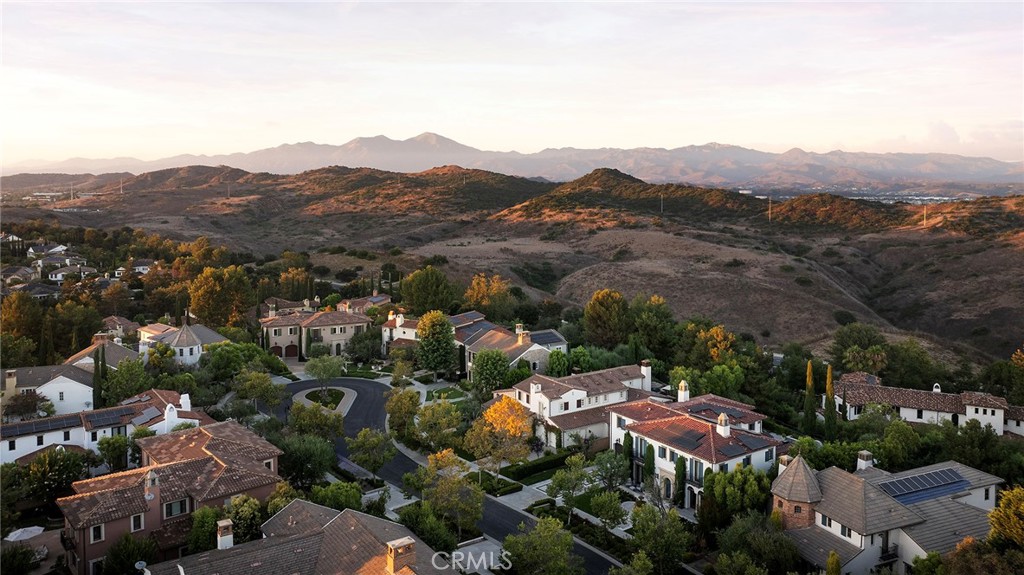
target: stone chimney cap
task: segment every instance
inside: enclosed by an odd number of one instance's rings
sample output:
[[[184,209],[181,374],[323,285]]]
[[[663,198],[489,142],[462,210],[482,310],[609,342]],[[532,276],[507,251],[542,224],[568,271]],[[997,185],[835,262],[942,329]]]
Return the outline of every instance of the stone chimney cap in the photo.
[[[408,536],[397,539],[388,542],[387,545],[392,548],[398,548],[405,547],[409,545],[415,545],[415,540],[411,537]]]

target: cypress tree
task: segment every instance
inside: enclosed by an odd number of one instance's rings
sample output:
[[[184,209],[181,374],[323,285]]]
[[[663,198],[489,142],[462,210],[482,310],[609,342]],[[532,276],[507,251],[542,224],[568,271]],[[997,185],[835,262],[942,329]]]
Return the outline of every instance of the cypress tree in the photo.
[[[628,430],[624,436],[622,444],[622,453],[628,463],[631,471],[633,464],[633,439],[631,434]]]
[[[838,435],[838,431],[837,412],[834,397],[834,390],[832,376],[832,367],[830,364],[827,369],[827,375],[825,396],[824,409],[825,433],[825,439],[828,441],[834,441]]]
[[[93,408],[96,409],[102,407],[102,395],[101,391],[102,387],[102,380],[101,359],[100,353],[103,348],[101,345],[93,354],[93,359],[94,363],[92,383],[92,396]]]
[[[804,410],[802,428],[803,432],[807,435],[813,435],[816,430],[817,425],[816,414],[816,399],[813,378],[813,369],[811,360],[808,359],[806,377],[806,386],[804,404]]]
[[[655,471],[655,452],[652,444],[647,444],[644,456],[644,479],[646,479],[653,476]]]

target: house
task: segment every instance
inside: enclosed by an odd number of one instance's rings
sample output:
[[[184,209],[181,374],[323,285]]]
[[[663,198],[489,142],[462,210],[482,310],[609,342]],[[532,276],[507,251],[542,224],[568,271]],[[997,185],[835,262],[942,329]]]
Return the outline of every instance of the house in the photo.
[[[480,330],[474,334],[469,342],[464,343],[466,368],[468,377],[472,382],[473,362],[477,354],[486,350],[498,350],[504,352],[509,361],[509,366],[514,368],[520,361],[525,361],[533,373],[546,371],[549,355],[551,350],[547,347],[532,341],[532,334],[524,328],[523,324],[517,324],[515,333],[499,326],[489,330]]]
[[[413,348],[417,345],[418,339],[417,332],[418,320],[413,318],[406,318],[404,314],[393,312],[389,312],[388,319],[382,326],[382,355],[387,356],[393,348]]]
[[[192,411],[189,395],[167,390],[151,390],[126,399],[116,406],[7,424],[0,427],[0,463],[17,462],[26,464],[36,457],[41,451],[58,447],[83,451],[89,450],[96,451],[99,440],[111,435],[131,435],[137,427],[148,427],[158,434],[169,433],[173,427],[182,423],[189,423],[199,426],[215,423],[206,413]]]
[[[372,322],[366,315],[341,311],[319,311],[313,312],[295,311],[290,313],[277,315],[259,320],[263,331],[264,347],[276,356],[286,358],[297,357],[307,349],[307,344],[320,343],[328,348],[330,355],[341,355],[352,337],[370,329]]]
[[[765,416],[754,411],[754,406],[711,394],[690,398],[685,381],[680,387],[676,402],[667,403],[647,399],[614,405],[608,408],[611,444],[618,453],[622,451],[626,434],[632,437],[633,453],[631,473],[635,480],[640,477],[648,445],[654,448],[657,480],[666,498],[674,497],[681,489],[683,505],[691,509],[699,506],[702,497],[706,472],[733,472],[740,466],[753,466],[755,470],[768,471],[775,462],[777,449],[783,442],[764,433],[762,426]],[[675,476],[678,459],[683,461],[684,477]]]
[[[138,537],[152,536],[156,539],[161,559],[180,558],[191,526],[191,513],[202,507],[223,505],[236,495],[245,494],[264,501],[281,479],[276,472],[280,450],[236,422],[222,422],[210,425],[144,438],[137,441],[142,453],[143,467],[76,482],[72,486],[76,494],[58,499],[57,504],[66,519],[60,539],[68,555],[67,568],[79,575],[94,575],[101,572],[103,559],[111,546],[124,534],[131,533]]]
[[[27,283],[35,278],[35,272],[30,268],[22,266],[8,266],[0,270],[0,277],[5,285],[10,285],[23,284]]]
[[[61,244],[51,244],[41,243],[29,247],[27,252],[30,257],[37,258],[49,255],[57,255],[62,254],[67,251],[68,247]]]
[[[76,365],[64,364],[65,365],[28,367],[5,370],[4,391],[4,400],[17,394],[26,393],[33,390],[52,402],[57,415],[69,414],[89,410],[93,407],[93,374]]]
[[[864,574],[887,567],[897,574],[909,573],[914,559],[930,552],[949,553],[966,537],[984,539],[989,531],[988,513],[994,508],[998,489],[1004,480],[954,461],[948,461],[897,473],[890,473],[874,467],[871,452],[863,451],[858,454],[857,471],[853,473],[834,467],[816,472],[799,456],[791,461],[786,455],[779,460],[779,476],[772,483],[773,507],[780,512],[785,533],[796,545],[802,558],[823,574],[830,550],[839,555],[843,573]]]
[[[149,336],[144,340],[140,339],[140,354],[148,354],[150,349],[157,343],[166,344],[174,350],[174,357],[177,364],[184,365],[194,365],[198,363],[207,346],[216,343],[225,342],[229,340],[212,329],[199,324],[191,325],[186,324],[178,328],[172,328],[165,330],[158,334]],[[139,329],[140,333],[151,325]]]
[[[121,266],[116,269],[114,273],[114,278],[120,278],[127,274],[129,270],[136,275],[146,275],[156,264],[155,260],[141,258],[131,260],[126,266]]]
[[[37,268],[40,273],[45,269],[67,266],[87,265],[87,259],[69,252],[58,255],[48,255],[33,261],[31,265]]]
[[[971,419],[977,419],[982,426],[991,425],[996,434],[1002,435],[1006,432],[1024,436],[1024,428],[1021,423],[1024,418],[1024,407],[1009,406],[1004,398],[980,392],[943,393],[939,384],[934,385],[932,391],[900,388],[883,386],[879,377],[861,372],[843,374],[834,386],[834,397],[837,410],[841,413],[845,410],[848,420],[857,419],[867,404],[881,404],[896,408],[900,417],[906,421],[917,423],[938,423],[944,420],[952,421],[954,425],[961,426]]]
[[[27,293],[36,300],[56,299],[61,292],[59,287],[52,285],[32,282],[34,283],[21,284],[10,287],[10,292],[16,292],[21,291]]]
[[[151,342],[156,337],[175,329],[174,327],[161,323],[158,322],[139,327],[137,331],[138,331],[140,339],[140,352],[142,348],[142,345]]]
[[[303,575],[425,575],[457,573],[443,558],[403,525],[350,509],[339,511],[296,498],[261,526],[264,537],[235,546],[232,533],[233,525],[229,519],[218,522],[217,549],[148,566],[150,575],[200,575],[256,573]]]
[[[94,357],[99,348],[103,347],[103,359],[108,368],[116,370],[119,363],[123,360],[135,360],[139,358],[138,353],[120,344],[117,340],[112,340],[106,333],[95,334],[91,345],[68,358],[63,364],[68,365],[73,365],[91,373],[94,371]]]
[[[379,294],[375,292],[373,295],[367,297],[352,299],[345,299],[338,303],[337,310],[353,313],[365,314],[368,309],[372,307],[377,307],[391,303],[391,296],[387,294]]]
[[[55,281],[58,285],[62,284],[66,276],[71,275],[77,275],[80,277],[85,277],[89,275],[98,273],[96,268],[80,265],[63,267],[50,271],[48,277],[51,281]]]
[[[0,232],[0,243],[14,243],[23,241],[21,237],[11,233],[5,232]]]
[[[573,441],[572,435],[577,434],[582,438],[592,437],[598,440],[594,448],[601,449],[607,448],[609,433],[607,408],[612,405],[651,397],[651,367],[649,362],[645,361],[638,366],[626,366],[557,378],[536,373],[509,389],[496,391],[494,396],[508,395],[529,409],[534,416],[536,434],[544,439],[548,445],[561,446]]]
[[[317,295],[312,300],[308,299],[301,301],[296,301],[275,297],[267,297],[259,306],[259,318],[267,318],[282,314],[298,311],[311,312],[317,311],[320,307],[320,299]]]
[[[122,338],[135,335],[141,327],[139,323],[130,320],[121,316],[112,315],[103,318],[103,324],[108,333],[117,337]]]

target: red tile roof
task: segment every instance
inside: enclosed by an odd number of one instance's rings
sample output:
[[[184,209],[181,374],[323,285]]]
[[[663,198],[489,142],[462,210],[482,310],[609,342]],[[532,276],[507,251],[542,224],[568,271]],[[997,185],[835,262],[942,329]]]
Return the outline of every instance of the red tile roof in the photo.
[[[870,404],[881,404],[912,409],[919,409],[954,414],[967,414],[967,405],[1007,410],[1009,406],[1003,398],[980,392],[963,392],[959,394],[881,386],[875,378],[876,383],[858,383],[862,381],[871,381],[872,376],[861,373],[843,374],[835,386],[835,395],[854,407]]]

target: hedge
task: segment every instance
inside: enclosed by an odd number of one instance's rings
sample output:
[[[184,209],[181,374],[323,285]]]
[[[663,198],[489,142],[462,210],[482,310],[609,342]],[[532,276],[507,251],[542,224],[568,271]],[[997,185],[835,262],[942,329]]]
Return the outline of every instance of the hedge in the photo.
[[[544,471],[557,468],[563,466],[566,459],[574,453],[566,451],[565,453],[549,455],[534,460],[508,467],[502,470],[502,475],[515,480],[521,480],[531,475]]]

